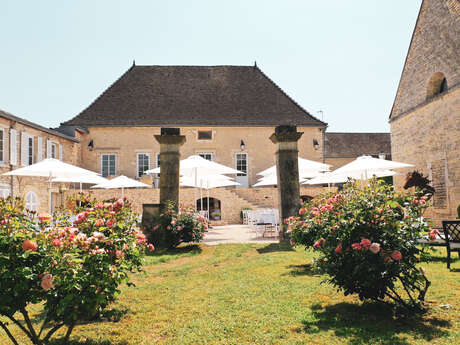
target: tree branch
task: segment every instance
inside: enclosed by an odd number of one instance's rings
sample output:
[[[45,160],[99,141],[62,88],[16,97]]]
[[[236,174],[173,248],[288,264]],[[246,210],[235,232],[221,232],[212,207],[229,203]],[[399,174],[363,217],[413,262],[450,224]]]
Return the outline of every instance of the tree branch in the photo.
[[[29,332],[18,320],[14,319],[14,317],[8,315],[7,317],[21,329],[29,338],[30,339],[33,341],[32,335]]]
[[[1,326],[6,333],[14,345],[19,345],[17,341],[16,341],[14,337],[8,329],[6,325],[5,323],[4,325],[4,323],[0,321],[0,328]]]
[[[403,280],[402,281],[401,277],[398,277],[405,290],[411,301],[414,306],[418,306],[417,305],[415,301],[411,295]]]
[[[43,340],[45,343],[48,342],[52,335],[63,326],[64,326],[63,322],[62,324],[55,325],[48,333]]]
[[[20,311],[22,314],[32,337],[34,344],[41,344],[41,343],[29,318],[27,310],[25,308],[21,308]]]

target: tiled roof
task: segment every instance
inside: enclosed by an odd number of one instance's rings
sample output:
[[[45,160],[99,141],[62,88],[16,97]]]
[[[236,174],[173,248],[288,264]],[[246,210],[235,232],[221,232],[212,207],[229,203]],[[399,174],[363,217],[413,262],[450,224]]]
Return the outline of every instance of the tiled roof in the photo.
[[[325,137],[325,158],[351,158],[363,155],[377,155],[384,152],[387,156],[391,155],[391,142],[390,133],[342,133],[326,132]]]
[[[267,126],[286,125],[309,126],[326,126],[326,124],[312,116],[285,93],[256,66],[137,66],[133,65],[89,106],[73,119],[63,123],[63,125],[96,126]]]
[[[36,129],[53,135],[61,137],[65,139],[70,140],[74,142],[78,142],[80,141],[75,138],[70,136],[62,133],[58,131],[48,128],[42,126],[24,119],[11,114],[7,112],[0,109],[0,117],[3,117],[8,119]]]

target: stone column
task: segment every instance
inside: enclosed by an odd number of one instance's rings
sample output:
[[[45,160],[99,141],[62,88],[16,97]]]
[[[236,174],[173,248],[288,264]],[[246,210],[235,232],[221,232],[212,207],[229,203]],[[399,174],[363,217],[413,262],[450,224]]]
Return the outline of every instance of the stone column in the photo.
[[[277,126],[274,133],[270,136],[270,140],[277,145],[276,158],[278,185],[278,206],[280,214],[280,241],[287,240],[286,232],[287,228],[283,221],[290,216],[296,216],[300,207],[300,190],[299,181],[298,158],[298,146],[297,142],[303,134],[303,132],[297,132],[296,126]]]
[[[179,176],[180,147],[184,144],[186,140],[185,136],[180,135],[180,128],[161,128],[161,135],[154,135],[155,139],[160,143],[160,162],[161,166],[160,181],[160,212],[163,212],[166,206],[168,201],[173,201],[178,207],[179,197],[179,182],[180,174]]]

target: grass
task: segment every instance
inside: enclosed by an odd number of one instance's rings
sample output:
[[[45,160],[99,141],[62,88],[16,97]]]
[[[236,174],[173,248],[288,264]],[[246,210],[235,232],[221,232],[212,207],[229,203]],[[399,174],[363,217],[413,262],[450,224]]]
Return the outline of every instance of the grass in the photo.
[[[236,244],[214,246],[198,245],[181,247],[172,251],[158,252],[147,258],[146,273],[132,276],[137,287],[124,287],[117,303],[113,305],[111,321],[106,321],[78,325],[71,338],[70,345],[211,344],[275,344],[279,345],[312,344],[380,344],[395,345],[418,344],[460,344],[460,261],[455,253],[451,271],[446,270],[445,251],[438,249],[432,261],[423,264],[432,283],[427,295],[429,312],[421,317],[394,318],[390,309],[378,304],[361,302],[353,296],[345,296],[327,284],[321,284],[324,277],[316,275],[311,267],[313,254],[300,248],[293,250],[289,247],[277,244],[263,245]],[[0,333],[0,345],[9,343],[4,333]],[[21,339],[20,344],[28,344],[25,339]]]

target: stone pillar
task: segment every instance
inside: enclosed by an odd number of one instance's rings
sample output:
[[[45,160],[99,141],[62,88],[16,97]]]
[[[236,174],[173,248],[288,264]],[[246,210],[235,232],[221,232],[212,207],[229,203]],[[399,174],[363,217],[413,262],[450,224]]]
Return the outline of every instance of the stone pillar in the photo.
[[[290,216],[296,216],[300,207],[300,190],[299,181],[298,158],[298,146],[297,142],[303,134],[303,132],[297,132],[296,126],[277,126],[274,133],[270,136],[270,140],[277,145],[276,158],[278,185],[278,207],[280,214],[280,241],[287,240],[286,232],[287,228],[283,221]]]
[[[185,136],[180,135],[180,128],[161,128],[161,135],[154,135],[155,139],[160,143],[160,161],[161,165],[160,184],[160,210],[162,213],[166,206],[168,201],[173,201],[178,207],[179,197],[179,182],[180,174],[179,176],[180,147],[184,144],[186,140]]]

